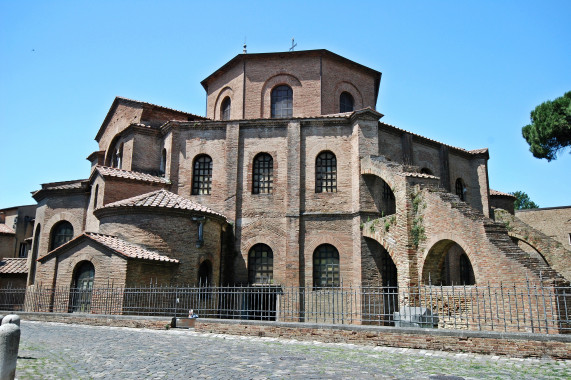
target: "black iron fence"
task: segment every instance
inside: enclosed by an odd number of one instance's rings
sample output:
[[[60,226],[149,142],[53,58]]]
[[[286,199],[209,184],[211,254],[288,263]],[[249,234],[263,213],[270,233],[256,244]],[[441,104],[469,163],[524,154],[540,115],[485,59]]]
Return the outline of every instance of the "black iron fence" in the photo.
[[[507,286],[437,286],[423,285],[405,288],[373,286],[365,287],[310,288],[273,285],[251,286],[175,286],[152,286],[132,288],[110,287],[87,289],[31,287],[27,289],[0,288],[0,310],[12,311],[61,312],[186,317],[191,310],[203,318],[248,319],[320,323],[431,327],[474,330],[503,331],[515,331],[537,333],[571,333],[571,287],[563,287],[526,284]]]

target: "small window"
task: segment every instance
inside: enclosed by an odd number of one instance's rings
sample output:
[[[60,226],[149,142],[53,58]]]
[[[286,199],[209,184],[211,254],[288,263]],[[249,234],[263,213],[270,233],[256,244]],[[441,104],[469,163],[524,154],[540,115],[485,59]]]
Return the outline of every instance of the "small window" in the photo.
[[[329,192],[337,192],[336,164],[336,157],[331,151],[327,151],[319,154],[316,159],[316,193]]]
[[[221,104],[221,120],[230,120],[231,110],[231,101],[230,97],[225,97]]]
[[[248,266],[249,284],[268,284],[272,282],[273,278],[273,253],[270,247],[265,244],[257,244],[250,249],[248,257]]]
[[[433,173],[430,169],[426,168],[422,168],[420,172],[422,174],[433,175]]]
[[[113,168],[117,168],[121,169],[122,167],[123,146],[123,143],[119,143],[121,144],[116,145],[114,149],[112,154],[111,165]]]
[[[212,160],[210,156],[206,155],[200,155],[195,158],[193,169],[192,195],[206,195],[211,194],[212,170]]]
[[[346,112],[350,112],[354,111],[354,99],[352,95],[350,93],[346,92],[342,92],[340,96],[340,102],[339,100],[340,107],[340,111],[341,113]]]
[[[253,173],[252,184],[253,182],[252,193],[255,194],[268,194],[272,193],[273,189],[273,161],[272,156],[266,153],[260,153],[254,158]]]
[[[166,149],[163,149],[162,152],[161,156],[161,160],[159,170],[159,175],[163,177],[165,176],[166,170],[167,153]]]
[[[22,258],[26,258],[27,256],[27,245],[24,241],[24,243],[20,243],[19,250],[19,257]]]
[[[313,260],[313,276],[314,288],[333,287],[340,287],[339,253],[336,248],[329,244],[322,244],[314,251]]]
[[[271,93],[271,118],[287,118],[293,116],[293,92],[290,86],[285,85],[281,85],[274,88]]]
[[[93,209],[96,209],[98,205],[98,195],[99,185],[96,185],[94,193],[93,205]]]
[[[51,239],[50,250],[53,250],[66,243],[73,238],[73,228],[70,222],[66,221],[62,221],[54,226],[52,230]]]
[[[466,189],[463,180],[460,178],[459,177],[456,181],[455,187],[456,195],[458,195],[459,196],[461,201],[465,201],[465,195]]]

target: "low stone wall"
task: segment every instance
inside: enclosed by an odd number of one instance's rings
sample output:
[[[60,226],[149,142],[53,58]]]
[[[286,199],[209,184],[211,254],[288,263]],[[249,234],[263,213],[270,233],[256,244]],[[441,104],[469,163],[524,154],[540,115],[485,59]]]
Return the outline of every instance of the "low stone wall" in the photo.
[[[198,318],[195,325],[195,331],[199,332],[294,339],[302,341],[313,341],[346,343],[448,351],[498,355],[504,355],[512,357],[549,357],[557,359],[571,359],[571,336],[567,335],[493,332],[439,329],[405,328],[378,326],[332,325],[290,322],[276,322],[208,319]],[[166,317],[78,314],[18,312],[22,320],[68,323],[139,328],[164,329],[171,324],[172,318]]]

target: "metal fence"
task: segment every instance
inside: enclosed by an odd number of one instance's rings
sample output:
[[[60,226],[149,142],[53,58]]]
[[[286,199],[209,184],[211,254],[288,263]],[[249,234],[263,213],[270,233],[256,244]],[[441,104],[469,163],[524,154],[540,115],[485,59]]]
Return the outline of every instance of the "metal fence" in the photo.
[[[231,319],[273,320],[277,321],[398,326],[412,326],[495,331],[515,331],[537,333],[571,333],[571,287],[542,286],[523,283],[519,285],[503,286],[439,286],[421,285],[404,289],[395,287],[354,287],[320,288],[288,287],[276,285],[250,286],[196,286],[191,287],[153,286],[130,288],[112,287],[85,289],[36,287],[27,289],[9,288],[0,288],[0,310],[13,311],[61,312],[186,317],[191,309],[201,317]]]

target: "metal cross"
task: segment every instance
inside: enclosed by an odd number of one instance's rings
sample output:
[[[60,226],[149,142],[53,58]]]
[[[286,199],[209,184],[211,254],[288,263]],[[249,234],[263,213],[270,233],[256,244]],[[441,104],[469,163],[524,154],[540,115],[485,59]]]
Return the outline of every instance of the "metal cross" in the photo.
[[[289,50],[290,51],[294,51],[294,49],[297,45],[297,43],[294,43],[294,38],[292,38],[292,45]]]

